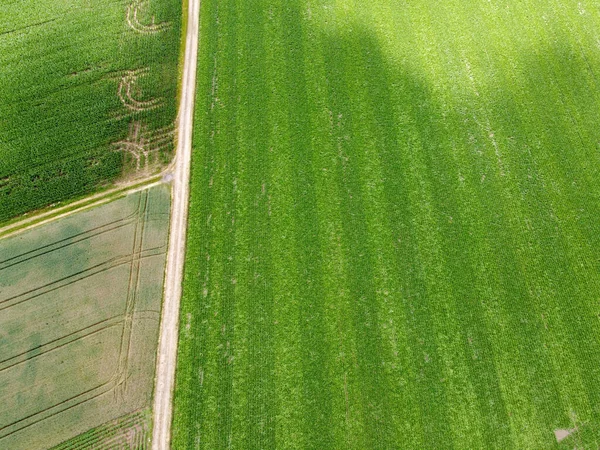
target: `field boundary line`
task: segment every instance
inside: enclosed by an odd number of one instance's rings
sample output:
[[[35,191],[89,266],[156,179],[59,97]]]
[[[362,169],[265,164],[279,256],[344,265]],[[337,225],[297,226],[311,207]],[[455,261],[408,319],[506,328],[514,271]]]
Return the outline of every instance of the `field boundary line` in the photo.
[[[160,328],[154,396],[152,450],[168,450],[170,446],[172,415],[173,408],[172,403],[175,381],[178,342],[179,312],[182,288],[188,213],[189,191],[196,78],[200,7],[200,0],[189,0],[187,15],[187,23],[181,97],[181,101],[178,116],[177,143],[175,162],[175,171],[173,183],[171,219],[166,268],[164,296]]]
[[[136,180],[132,182],[116,186],[105,191],[94,194],[56,208],[51,207],[45,210],[40,211],[31,216],[18,221],[8,223],[0,228],[0,240],[31,229],[71,215],[85,210],[90,209],[137,192],[145,190],[169,182],[165,180],[171,173],[173,162],[162,172],[142,180]]]

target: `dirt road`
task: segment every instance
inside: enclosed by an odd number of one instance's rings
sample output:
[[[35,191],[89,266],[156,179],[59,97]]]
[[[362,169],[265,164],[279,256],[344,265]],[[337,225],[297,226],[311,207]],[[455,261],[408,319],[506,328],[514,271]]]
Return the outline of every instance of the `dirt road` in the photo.
[[[182,286],[188,207],[193,115],[195,92],[200,0],[189,0],[188,19],[181,102],[178,118],[178,138],[173,185],[173,200],[171,218],[169,245],[167,260],[164,301],[161,321],[154,400],[153,440],[152,445],[153,450],[166,450],[170,448],[170,436],[172,416],[172,402],[177,351],[179,308]]]

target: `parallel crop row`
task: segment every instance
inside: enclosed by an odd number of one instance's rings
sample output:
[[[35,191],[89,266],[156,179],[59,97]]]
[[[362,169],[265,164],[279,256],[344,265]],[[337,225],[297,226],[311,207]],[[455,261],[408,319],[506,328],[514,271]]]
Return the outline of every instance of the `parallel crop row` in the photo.
[[[100,1],[91,7],[85,2],[57,3],[51,0],[42,0],[24,7],[18,3],[6,4],[0,12],[0,222],[37,208],[86,194],[123,176],[139,176],[138,169],[130,154],[114,144],[126,140],[132,123],[139,122],[149,131],[172,127],[176,113],[181,7],[180,2],[173,0],[154,2],[135,0],[128,2]],[[143,167],[142,174],[155,170],[171,158],[172,144],[151,148],[150,167]],[[144,71],[145,75],[134,82],[124,83],[128,74]],[[153,108],[142,108],[153,99],[161,99]]]
[[[600,444],[600,227],[600,70],[598,2],[591,1],[537,0],[509,1],[480,0],[348,1],[308,0],[203,0],[188,248],[182,305],[173,433],[173,449],[285,448],[318,449],[514,449],[598,448]]]
[[[50,450],[84,450],[88,449],[103,450],[107,450],[116,448],[124,450],[144,450],[148,448],[149,436],[149,411],[141,411],[120,418],[107,424],[102,425],[54,447]]]

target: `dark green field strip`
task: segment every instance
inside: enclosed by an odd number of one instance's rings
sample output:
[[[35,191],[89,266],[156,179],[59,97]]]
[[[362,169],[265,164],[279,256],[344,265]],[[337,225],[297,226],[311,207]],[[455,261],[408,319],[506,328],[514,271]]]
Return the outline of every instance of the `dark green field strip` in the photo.
[[[124,173],[130,175],[129,156],[116,150],[114,143],[127,139],[131,123],[140,122],[150,133],[144,145],[151,146],[151,132],[173,125],[177,112],[177,88],[181,17],[181,5],[178,1],[136,2],[142,6],[137,19],[143,23],[168,23],[168,27],[159,33],[147,34],[135,32],[127,23],[127,11],[135,1],[105,0],[92,7],[85,0],[61,4],[45,0],[41,2],[30,1],[5,5],[0,13],[0,139],[0,221],[5,221],[17,215],[57,202],[74,198],[109,184]],[[119,84],[126,71],[145,68],[149,71],[134,84],[133,95],[138,100],[162,98],[160,107],[143,111],[132,111],[123,104],[118,95]],[[162,145],[153,159],[165,164],[170,158],[173,145]]]
[[[173,436],[173,448],[499,448],[596,448],[600,440],[599,378],[600,356],[598,244],[600,143],[597,36],[600,22],[596,3],[528,0],[521,2],[392,2],[333,2],[326,0],[261,0],[252,3],[203,1],[188,251],[182,308]],[[576,432],[559,445],[553,432],[576,428]]]

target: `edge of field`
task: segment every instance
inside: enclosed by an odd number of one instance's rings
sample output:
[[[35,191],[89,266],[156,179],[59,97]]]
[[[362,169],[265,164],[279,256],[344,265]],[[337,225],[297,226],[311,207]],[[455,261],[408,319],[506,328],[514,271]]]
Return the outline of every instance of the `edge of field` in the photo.
[[[185,260],[189,202],[189,193],[194,112],[196,96],[196,81],[200,19],[200,0],[184,0],[182,29],[185,33],[185,42],[180,49],[185,56],[181,65],[181,90],[179,98],[179,110],[177,118],[176,149],[173,167],[173,176],[171,213],[163,301],[162,305],[154,389],[153,394],[152,448],[156,450],[170,449],[173,415],[173,401],[179,340],[178,329]]]
[[[177,101],[177,105],[181,105],[183,86],[184,63],[185,61],[186,43],[186,39],[188,24],[188,16],[187,12],[189,5],[189,0],[182,0],[182,19],[181,23],[180,44],[179,48],[178,69]],[[173,159],[177,157],[176,153]]]
[[[0,222],[0,239],[32,227],[36,225],[45,223],[88,208],[102,204],[110,200],[114,200],[125,195],[131,190],[137,190],[143,186],[158,182],[166,173],[171,173],[177,156],[175,153],[169,163],[158,173],[154,173],[144,178],[133,179],[130,183],[109,182],[97,187],[93,191],[54,203],[42,208],[31,210],[25,213]],[[180,40],[177,68],[177,106],[181,103],[182,95],[183,71],[188,23],[187,9],[189,4],[189,0],[182,0]],[[177,134],[174,139],[174,146],[177,147]]]
[[[163,175],[159,174],[125,186],[107,186],[102,188],[94,193],[79,197],[66,201],[58,203],[43,209],[33,211],[31,215],[21,216],[0,224],[0,239],[2,239],[37,226],[89,209],[125,196],[135,191],[152,187],[152,185],[160,183]]]
[[[165,175],[173,173],[178,154],[175,153],[169,164],[164,168],[162,172],[153,174],[141,179],[137,179],[125,184],[109,183],[98,187],[92,192],[55,203],[44,208],[31,210],[26,213],[2,222],[0,220],[0,240],[44,224],[117,200],[137,191],[144,190],[163,183],[171,184],[171,198],[173,194],[173,182],[164,179]],[[186,51],[186,39],[188,27],[188,12],[189,0],[182,0],[180,39],[177,73],[177,105],[181,104],[183,97],[183,89],[184,67]],[[149,436],[153,436],[154,422],[154,415],[151,407],[149,422]],[[155,371],[151,401],[153,405],[156,390],[156,381],[157,375]],[[176,133],[174,145],[176,149],[179,137]],[[164,297],[161,302],[161,308],[164,307]],[[158,341],[155,355],[158,357]],[[169,224],[168,234],[172,231]],[[179,112],[175,120],[179,121]]]

